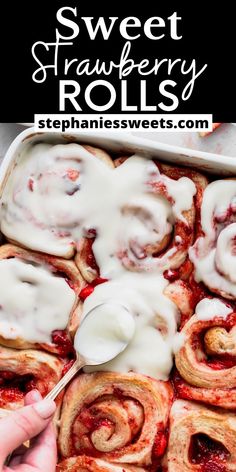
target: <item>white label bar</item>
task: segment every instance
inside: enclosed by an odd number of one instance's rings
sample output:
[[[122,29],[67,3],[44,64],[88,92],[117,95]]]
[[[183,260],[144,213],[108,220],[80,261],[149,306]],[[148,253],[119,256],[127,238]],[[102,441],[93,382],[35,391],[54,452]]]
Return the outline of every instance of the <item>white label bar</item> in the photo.
[[[34,125],[36,133],[42,131],[53,132],[69,132],[104,131],[109,130],[121,132],[122,131],[137,131],[148,132],[152,131],[169,132],[190,132],[194,131],[203,132],[208,132],[212,131],[212,115],[208,114],[169,114],[167,115],[153,114],[69,114],[35,114]]]

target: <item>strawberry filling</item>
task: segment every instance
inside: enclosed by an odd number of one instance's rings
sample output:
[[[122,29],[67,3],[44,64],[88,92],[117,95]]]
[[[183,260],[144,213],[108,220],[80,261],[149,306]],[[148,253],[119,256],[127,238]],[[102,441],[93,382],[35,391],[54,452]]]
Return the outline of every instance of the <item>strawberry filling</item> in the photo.
[[[165,279],[169,281],[169,282],[173,282],[178,279],[180,275],[178,270],[173,269],[169,269],[169,270],[164,271],[163,275]]]
[[[153,458],[158,458],[163,456],[165,452],[167,446],[168,436],[168,432],[164,430],[163,425],[161,424],[159,425],[158,426],[158,431],[156,435],[154,443],[152,452],[153,456]]]
[[[82,301],[83,301],[92,293],[93,293],[95,286],[99,285],[100,284],[104,283],[108,281],[109,280],[104,278],[98,277],[92,281],[91,284],[89,284],[83,288],[80,292],[79,296]]]
[[[225,354],[226,355],[214,356],[209,356],[206,364],[214,370],[218,370],[231,368],[235,366],[236,364],[236,357]]]
[[[88,429],[90,434],[94,431],[102,427],[109,427],[109,429],[112,425],[112,422],[109,420],[105,418],[96,418],[96,410],[93,411],[94,415],[89,412],[89,411],[85,409],[81,411],[80,416],[80,420],[83,425]]]
[[[192,436],[189,451],[189,458],[191,463],[200,465],[201,467],[200,472],[227,472],[226,462],[229,456],[229,453],[225,446],[219,442],[216,441],[204,434],[197,434]]]
[[[4,406],[4,404],[9,402],[20,401],[24,396],[28,392],[32,390],[37,388],[36,380],[32,374],[18,375],[17,373],[9,371],[0,371],[0,407]]]
[[[176,369],[173,373],[172,380],[173,385],[176,399],[177,398],[191,400],[193,399],[191,393],[191,389],[189,389],[189,386],[180,375]]]
[[[88,285],[82,289],[79,295],[80,299],[83,301],[90,295],[91,295],[92,292],[93,294],[94,288],[92,285]]]
[[[204,285],[202,282],[198,283],[195,281],[193,276],[191,274],[189,281],[189,285],[192,291],[192,308],[195,310],[196,305],[204,298],[209,298],[210,293]]]
[[[67,172],[67,177],[72,181],[76,181],[78,179],[79,175],[79,171],[78,171],[74,169],[68,169]]]
[[[52,334],[52,341],[57,347],[58,353],[62,358],[66,357],[70,354],[74,354],[74,350],[73,345],[66,332],[67,331],[61,330],[54,330]]]

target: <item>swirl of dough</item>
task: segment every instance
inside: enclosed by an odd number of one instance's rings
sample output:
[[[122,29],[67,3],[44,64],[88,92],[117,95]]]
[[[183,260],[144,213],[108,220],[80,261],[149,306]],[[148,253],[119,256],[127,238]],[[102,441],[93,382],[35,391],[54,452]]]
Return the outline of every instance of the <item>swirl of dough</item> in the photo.
[[[166,428],[172,397],[172,389],[168,382],[157,381],[138,374],[97,373],[93,374],[84,374],[76,378],[69,387],[65,395],[62,409],[59,445],[63,458],[85,454],[89,456],[94,456],[115,464],[123,463],[138,466],[150,466],[163,455],[166,445]]]
[[[187,399],[191,399],[233,410],[236,406],[236,333],[235,329],[236,319],[236,315],[231,309],[218,299],[204,299],[196,306],[196,312],[185,325],[181,332],[184,337],[184,343],[176,354],[175,359],[176,366],[182,379],[177,374],[175,377],[175,386],[179,397]]]
[[[194,403],[185,401],[177,400],[172,407],[170,417],[170,433],[167,456],[168,472],[201,472],[210,471],[233,472],[236,470],[236,419],[234,414],[219,410],[215,411]],[[198,440],[199,437],[199,442],[203,441],[203,447],[198,449],[194,445]],[[204,440],[207,446],[211,442],[211,447],[204,448]]]
[[[38,389],[43,397],[56,385],[56,384],[61,378],[63,367],[62,361],[50,354],[38,350],[38,351],[29,349],[25,350],[18,350],[2,347],[0,345],[0,408],[7,409],[16,409],[24,406],[24,397],[26,393],[32,389]]]

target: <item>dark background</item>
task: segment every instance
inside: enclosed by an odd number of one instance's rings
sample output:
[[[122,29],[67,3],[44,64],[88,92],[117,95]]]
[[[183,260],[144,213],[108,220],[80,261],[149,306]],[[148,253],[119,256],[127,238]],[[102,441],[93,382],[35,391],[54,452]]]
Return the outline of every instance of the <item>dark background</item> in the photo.
[[[143,58],[157,59],[168,58],[196,59],[198,68],[208,62],[208,67],[196,81],[193,94],[187,102],[180,102],[179,108],[171,113],[213,113],[214,122],[236,122],[236,94],[235,39],[236,35],[235,18],[232,5],[228,1],[218,4],[199,0],[198,2],[168,1],[144,1],[139,3],[127,0],[118,2],[74,0],[45,0],[18,2],[5,0],[1,3],[0,18],[0,52],[1,56],[0,91],[0,122],[32,122],[34,113],[59,113],[59,93],[58,78],[51,76],[42,84],[35,84],[32,79],[32,73],[38,67],[31,54],[31,48],[34,42],[41,40],[45,42],[55,41],[55,28],[58,27],[62,33],[64,28],[56,22],[56,11],[63,6],[78,7],[78,17],[83,16],[105,17],[117,16],[121,19],[128,16],[137,16],[143,22],[151,16],[169,16],[175,11],[183,18],[179,25],[183,38],[176,42],[167,35],[163,40],[153,41],[146,38],[144,34],[137,40],[132,41],[131,56],[139,61]],[[80,21],[80,34],[74,41],[74,48],[67,48],[67,55],[72,57],[114,60],[118,60],[122,47],[126,40],[120,36],[118,21],[108,41],[104,41],[101,36],[94,41],[89,39],[82,21]],[[166,78],[178,81],[178,74],[170,77],[161,74],[155,77],[148,76],[140,78],[148,80],[148,104],[156,105],[161,101],[158,92],[159,83]],[[108,77],[75,77],[59,77],[77,80],[84,87],[93,80],[102,79],[110,81],[117,89],[117,102],[107,113],[120,113],[120,105],[119,81],[115,73]],[[139,77],[132,74],[127,78],[129,82],[129,104],[139,104]],[[80,97],[80,104],[83,113],[94,113]],[[65,113],[76,113],[73,107],[68,107]],[[103,101],[104,97],[100,93],[95,102]],[[176,88],[170,91],[178,94]],[[65,28],[65,35],[70,32]],[[186,76],[181,81],[187,82]],[[161,109],[156,113],[164,113]]]

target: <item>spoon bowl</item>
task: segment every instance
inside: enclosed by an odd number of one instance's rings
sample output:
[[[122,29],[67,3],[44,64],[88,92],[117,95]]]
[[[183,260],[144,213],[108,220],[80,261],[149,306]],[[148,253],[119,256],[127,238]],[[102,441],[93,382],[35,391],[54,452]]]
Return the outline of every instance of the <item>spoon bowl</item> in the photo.
[[[47,395],[46,397],[54,400],[65,387],[73,377],[77,374],[79,370],[86,366],[94,366],[104,364],[110,361],[116,357],[126,349],[134,334],[135,330],[135,322],[133,316],[126,307],[117,303],[108,302],[97,305],[86,314],[79,327],[75,336],[74,345],[77,353],[75,362],[63,377]]]

